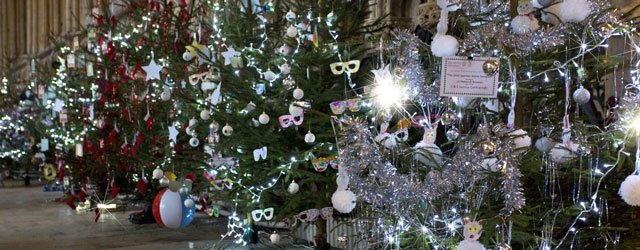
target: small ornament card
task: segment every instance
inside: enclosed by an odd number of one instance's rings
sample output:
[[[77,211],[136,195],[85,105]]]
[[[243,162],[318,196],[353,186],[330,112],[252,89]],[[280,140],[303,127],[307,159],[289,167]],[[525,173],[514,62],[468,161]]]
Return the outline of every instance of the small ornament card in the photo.
[[[498,58],[494,58],[480,57],[476,58],[458,57],[443,57],[440,86],[440,96],[456,96],[471,97],[496,98],[498,90],[498,67],[497,62],[499,62]]]

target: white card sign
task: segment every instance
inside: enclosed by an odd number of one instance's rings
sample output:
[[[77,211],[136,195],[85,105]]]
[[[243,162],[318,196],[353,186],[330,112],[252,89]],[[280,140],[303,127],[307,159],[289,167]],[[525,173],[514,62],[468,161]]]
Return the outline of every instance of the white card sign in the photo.
[[[441,78],[440,85],[440,96],[454,96],[471,97],[496,98],[498,90],[498,73],[492,74],[485,73],[483,69],[483,64],[490,60],[500,61],[498,58],[481,57],[477,58],[457,57],[443,57]]]

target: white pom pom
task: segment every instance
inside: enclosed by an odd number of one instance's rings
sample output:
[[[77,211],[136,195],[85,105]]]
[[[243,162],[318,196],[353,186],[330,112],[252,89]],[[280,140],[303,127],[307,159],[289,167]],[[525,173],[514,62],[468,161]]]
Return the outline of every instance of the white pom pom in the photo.
[[[536,149],[544,153],[549,153],[551,150],[556,144],[556,142],[552,140],[547,137],[542,137],[537,140],[535,144]]]
[[[292,116],[297,117],[301,116],[303,114],[304,110],[301,108],[297,106],[292,103],[289,107],[289,111]]]
[[[292,37],[292,38],[297,36],[298,32],[297,28],[294,26],[292,25],[287,29],[286,34],[287,36]]]
[[[591,14],[591,9],[588,1],[584,0],[565,0],[559,4],[560,16],[561,20],[565,22],[571,22],[578,23],[583,21]]]
[[[187,52],[184,52],[182,56],[183,56],[183,60],[187,61],[191,61],[194,57],[189,51],[185,51]]]
[[[457,247],[457,250],[485,250],[485,248],[480,242],[476,241],[466,240],[464,240],[460,242]]]
[[[561,143],[558,143],[551,149],[550,154],[553,160],[557,163],[562,164],[567,162],[575,158],[576,156],[575,152],[571,151],[572,150],[566,147]]]
[[[302,99],[304,96],[304,91],[302,89],[298,88],[296,88],[293,92],[293,97],[298,100]]]
[[[544,9],[544,10],[541,16],[542,21],[548,23],[555,25],[559,25],[561,23],[559,19],[558,18],[560,15],[560,4],[554,4]]]
[[[498,164],[498,159],[494,157],[488,157],[490,158],[485,158],[481,163],[481,167],[486,170],[488,170],[492,172],[496,172],[500,170],[500,164]]]
[[[580,86],[580,88],[576,89],[573,94],[573,98],[576,103],[580,105],[583,105],[588,103],[591,98],[591,96],[590,92],[586,89],[584,87]]]
[[[341,191],[337,191],[333,194],[331,199],[334,209],[342,213],[349,213],[355,208],[356,204],[356,196],[352,191],[348,190],[345,190]]]
[[[163,177],[164,176],[164,172],[159,168],[158,168],[154,169],[154,170],[152,174],[152,178],[155,179],[159,179]]]
[[[269,69],[263,74],[264,79],[268,81],[272,81],[276,79],[276,76],[274,72]]]
[[[436,35],[431,44],[431,50],[434,56],[440,57],[453,56],[457,55],[458,49],[458,42],[456,38],[452,36],[448,35],[436,34]]]
[[[520,153],[526,151],[531,145],[531,139],[528,135],[527,132],[521,129],[519,129],[509,133],[509,134],[513,139],[515,146],[515,148],[516,152]]]
[[[292,181],[289,185],[288,187],[288,191],[290,194],[294,194],[298,192],[299,190],[299,185],[294,181]]]
[[[194,201],[191,199],[186,199],[184,202],[184,206],[188,208],[190,208],[194,206]]]
[[[259,122],[264,125],[269,123],[270,118],[264,111],[258,118]]]
[[[633,174],[629,176],[622,182],[619,190],[619,194],[626,203],[633,206],[640,206],[640,175]]]
[[[442,162],[442,151],[438,146],[434,144],[430,144],[422,142],[420,142],[414,146],[414,159],[419,162],[427,166],[432,167],[439,166]]]
[[[210,117],[210,112],[207,110],[202,110],[200,113],[200,118],[203,120],[208,120]]]
[[[276,244],[278,244],[280,242],[281,238],[281,236],[275,232],[274,233],[270,235],[270,239],[271,243]]]
[[[521,35],[530,33],[538,29],[539,28],[539,24],[537,19],[533,18],[532,19],[527,16],[517,16],[512,20],[511,24],[511,28],[514,33],[517,34]]]

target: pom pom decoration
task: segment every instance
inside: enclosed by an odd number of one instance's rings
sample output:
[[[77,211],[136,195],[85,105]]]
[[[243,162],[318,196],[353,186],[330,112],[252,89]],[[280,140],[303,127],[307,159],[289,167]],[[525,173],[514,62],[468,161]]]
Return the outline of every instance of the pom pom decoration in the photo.
[[[559,16],[563,22],[571,22],[578,23],[583,21],[589,16],[591,12],[591,8],[587,0],[563,0],[559,5]]]
[[[189,199],[185,199],[184,202],[184,206],[187,208],[192,208],[194,205],[194,201],[192,199],[188,198]]]
[[[533,6],[531,2],[523,2],[518,5],[517,11],[519,15],[514,18],[511,23],[511,28],[514,33],[520,35],[527,34],[536,30],[539,28],[539,23],[535,16],[530,13],[534,11]]]
[[[258,118],[260,124],[261,124],[265,125],[269,123],[270,118],[264,111]]]
[[[189,225],[195,216],[195,205],[189,208],[185,206],[187,198],[187,196],[181,196],[179,193],[171,191],[167,189],[162,189],[154,199],[152,208],[154,217],[156,221],[161,227],[176,228],[185,227]]]
[[[195,56],[188,51],[185,51],[182,56],[183,60],[187,61],[191,61],[194,57]]]
[[[340,212],[341,213],[349,213],[355,208],[356,204],[356,196],[352,191],[348,190],[339,190],[333,193],[331,200],[333,205],[333,208]]]
[[[437,57],[441,57],[452,56],[456,55],[458,51],[458,43],[457,39],[450,35],[446,35],[448,22],[448,13],[446,9],[442,9],[440,19],[437,26],[437,32],[431,44],[431,50],[433,55]]]
[[[160,179],[164,176],[164,172],[158,167],[159,168],[154,169],[152,173],[152,178],[155,179]]]
[[[263,73],[263,78],[268,81],[272,81],[276,79],[276,74],[274,72],[269,69],[267,71]]]
[[[528,135],[527,132],[521,129],[519,129],[509,133],[509,134],[512,138],[515,145],[515,150],[520,153],[526,151],[531,145],[532,144],[531,139]]]
[[[289,27],[286,32],[286,35],[292,38],[296,37],[298,33],[298,31],[296,27],[292,25],[290,26]]]
[[[579,88],[574,91],[573,96],[574,101],[578,104],[581,105],[587,104],[590,100],[591,99],[591,95],[589,91],[582,86],[579,87]]]
[[[287,190],[290,194],[294,194],[298,192],[299,190],[299,185],[294,181],[292,181],[289,185]]]
[[[632,206],[640,206],[640,175],[634,174],[630,175],[622,182],[619,190],[619,194],[624,201],[628,204]]]
[[[274,233],[270,235],[270,239],[271,243],[276,244],[280,243],[281,237],[277,232],[274,232]]]

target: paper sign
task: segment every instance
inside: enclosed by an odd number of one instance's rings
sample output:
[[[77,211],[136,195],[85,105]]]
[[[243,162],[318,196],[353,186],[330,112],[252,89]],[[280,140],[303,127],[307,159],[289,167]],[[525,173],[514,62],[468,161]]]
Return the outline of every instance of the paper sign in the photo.
[[[478,58],[456,57],[443,57],[441,79],[440,84],[440,96],[447,96],[479,97],[488,98],[496,98],[498,90],[498,74],[488,74],[483,71],[483,64],[489,60],[494,60],[498,61],[498,58]]]
[[[74,54],[70,54],[68,55],[67,56],[67,67],[70,68],[75,68],[75,58]]]
[[[80,44],[79,39],[78,37],[74,37],[73,40],[72,47],[74,51],[76,51],[80,49]]]
[[[48,139],[44,138],[42,138],[41,141],[40,145],[40,149],[43,153],[44,152],[48,151],[49,147],[49,143]]]
[[[93,63],[89,62],[86,64],[86,68],[87,76],[90,77],[94,76],[93,65]]]
[[[60,113],[59,119],[60,123],[64,124],[68,122],[68,118],[67,111],[66,109],[62,109],[62,111]]]
[[[38,92],[36,93],[38,93],[38,97],[39,99],[43,99],[44,98],[45,90],[44,85],[38,85],[38,89],[37,87]]]

